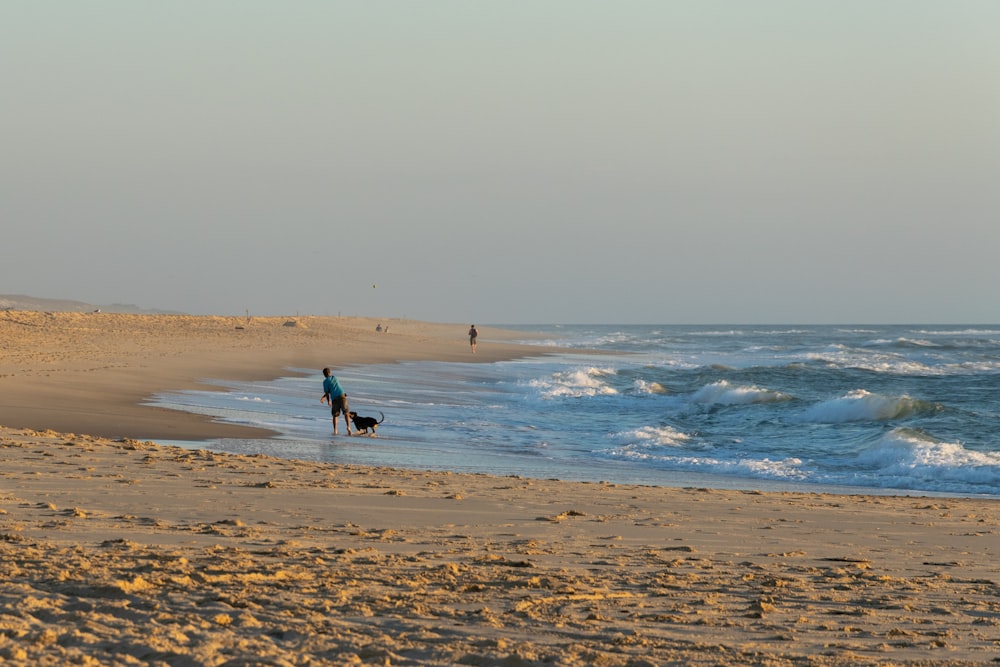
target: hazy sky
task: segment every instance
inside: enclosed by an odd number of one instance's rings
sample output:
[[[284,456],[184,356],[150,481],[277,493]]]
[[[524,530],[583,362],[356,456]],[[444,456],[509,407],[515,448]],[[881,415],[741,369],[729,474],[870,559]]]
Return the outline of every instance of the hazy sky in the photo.
[[[989,0],[528,1],[77,1],[13,0],[0,4],[0,211],[3,229],[0,293],[133,305],[203,314],[348,314],[481,323],[629,323],[1000,322],[1000,2]]]

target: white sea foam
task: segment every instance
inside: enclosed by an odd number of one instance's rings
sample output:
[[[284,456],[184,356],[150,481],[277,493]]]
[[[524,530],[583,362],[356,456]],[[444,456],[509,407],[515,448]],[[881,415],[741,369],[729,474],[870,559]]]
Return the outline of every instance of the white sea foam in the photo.
[[[930,366],[921,361],[907,358],[875,349],[869,350],[856,349],[840,345],[833,345],[820,352],[805,353],[804,358],[809,361],[840,369],[853,368],[887,374],[912,375],[939,375],[948,373],[951,369]]]
[[[690,436],[669,426],[647,426],[618,434],[618,438],[630,441],[646,447],[650,445],[675,447],[685,444],[690,440]]]
[[[914,332],[923,335],[965,336],[1000,336],[1000,330],[994,329],[979,329],[969,328],[971,329],[947,330],[918,330]]]
[[[724,337],[741,336],[746,334],[743,330],[735,329],[729,329],[727,330],[707,330],[692,332],[696,335],[715,337],[715,336]]]
[[[803,460],[796,458],[788,458],[779,460],[765,459],[742,459],[732,463],[720,465],[716,472],[723,472],[771,479],[792,480],[798,481],[808,479],[812,474],[808,471],[803,469]]]
[[[732,475],[741,477],[790,481],[799,481],[808,480],[813,473],[803,467],[804,462],[800,458],[792,457],[781,459],[740,457],[732,460],[723,459],[708,455],[702,456],[676,453],[639,446],[627,446],[610,451],[611,457],[657,464],[671,469],[719,475]]]
[[[592,367],[556,372],[547,379],[541,380],[532,380],[529,385],[540,390],[543,398],[570,397],[582,397],[618,394],[617,390],[610,386],[603,378],[615,374],[614,369],[604,369]]]
[[[811,474],[807,471],[802,469],[802,460],[794,457],[780,460],[765,458],[761,459],[743,458],[732,460],[725,460],[709,457],[687,457],[674,459],[673,464],[697,471],[725,475],[735,475],[743,477],[799,481],[808,479]]]
[[[754,335],[774,336],[795,335],[801,335],[810,333],[810,330],[806,329],[778,329],[774,330],[759,330],[753,331]]]
[[[981,485],[994,488],[1000,481],[1000,453],[969,450],[959,443],[938,441],[918,431],[904,428],[898,428],[885,435],[875,445],[858,456],[858,463],[866,469],[874,471],[884,484],[892,485],[902,481],[911,486],[915,481],[923,488],[942,490],[971,490]]]
[[[929,340],[918,339],[914,339],[906,337],[900,337],[893,339],[876,339],[868,341],[865,345],[871,347],[884,347],[889,346],[912,347],[938,347],[939,344]]]

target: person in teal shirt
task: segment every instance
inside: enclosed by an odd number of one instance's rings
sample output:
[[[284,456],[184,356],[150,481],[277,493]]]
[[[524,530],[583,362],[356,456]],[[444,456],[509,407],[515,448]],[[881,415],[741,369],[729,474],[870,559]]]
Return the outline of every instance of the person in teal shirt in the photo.
[[[331,368],[324,368],[323,395],[320,399],[321,403],[328,402],[331,408],[334,435],[338,434],[337,420],[339,415],[343,413],[347,430],[347,435],[351,435],[349,411],[347,395],[342,388],[338,380],[331,372]]]

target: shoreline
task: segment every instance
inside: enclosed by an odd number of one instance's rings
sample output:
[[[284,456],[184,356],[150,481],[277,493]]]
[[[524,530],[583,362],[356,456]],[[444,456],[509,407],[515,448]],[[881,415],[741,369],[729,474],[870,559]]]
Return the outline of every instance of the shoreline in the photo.
[[[826,494],[812,491],[770,492],[603,483],[383,468],[224,453],[158,444],[135,434],[156,428],[175,441],[178,433],[242,433],[248,430],[127,402],[159,391],[196,386],[205,378],[258,379],[288,369],[408,360],[473,360],[462,326],[389,321],[391,334],[375,334],[376,321],[347,318],[254,318],[251,329],[235,329],[237,318],[7,312],[0,316],[0,657],[9,665],[62,664],[484,665],[649,667],[662,664],[844,667],[862,664],[926,666],[992,665],[1000,645],[1000,499],[990,498]],[[529,337],[481,328],[478,362],[551,352],[555,349],[507,343]]]
[[[480,344],[475,355],[469,351],[466,325],[395,319],[342,316],[246,317],[21,311],[0,311],[0,426],[122,439],[165,441],[193,449],[220,440],[274,439],[281,432],[219,421],[211,416],[151,405],[154,394],[186,390],[229,392],[214,382],[264,381],[306,375],[301,369],[315,367],[318,388],[323,365],[334,368],[415,361],[488,363],[581,350],[523,343],[534,337],[552,339],[529,331],[480,326]],[[994,498],[986,496],[901,489],[799,485],[745,478],[744,484],[708,475],[700,486],[729,489],[856,495],[958,498]],[[622,483],[688,486],[688,480],[666,481],[633,478]],[[378,325],[388,326],[388,333],[375,331]]]
[[[479,351],[471,355],[462,325],[347,317],[237,317],[0,311],[0,339],[4,345],[0,365],[0,424],[13,427],[87,434],[113,438],[160,439],[197,442],[219,438],[270,437],[272,431],[216,422],[210,417],[143,405],[155,393],[188,389],[217,390],[210,380],[244,381],[273,379],[294,374],[291,369],[333,367],[417,360],[491,362],[554,352],[557,348],[508,342],[530,338],[531,334],[481,326]],[[375,332],[378,323],[389,323],[389,333]]]

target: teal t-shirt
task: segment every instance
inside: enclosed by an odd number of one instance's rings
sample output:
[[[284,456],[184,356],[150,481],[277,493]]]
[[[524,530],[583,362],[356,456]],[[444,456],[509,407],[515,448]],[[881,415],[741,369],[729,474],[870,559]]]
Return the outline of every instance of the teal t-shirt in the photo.
[[[331,376],[324,378],[323,385],[324,393],[329,395],[331,399],[336,398],[344,394],[344,392],[339,383],[336,377],[331,375]]]

